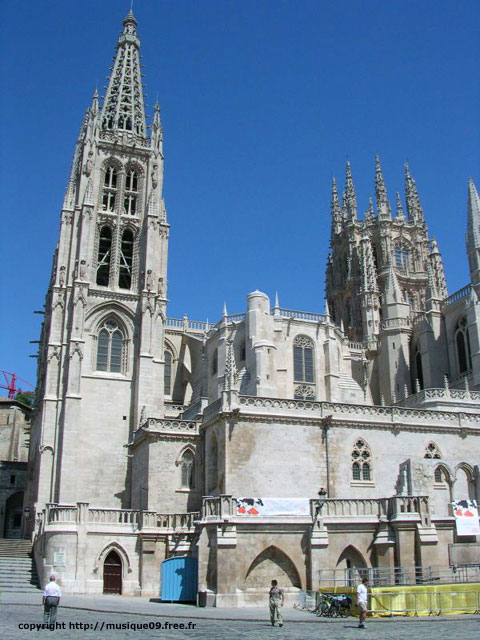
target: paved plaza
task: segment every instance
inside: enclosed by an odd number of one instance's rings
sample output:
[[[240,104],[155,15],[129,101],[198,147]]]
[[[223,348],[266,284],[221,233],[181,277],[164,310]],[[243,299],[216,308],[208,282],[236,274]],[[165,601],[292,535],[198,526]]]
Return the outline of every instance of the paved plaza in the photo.
[[[186,639],[199,638],[203,640],[281,638],[287,640],[327,638],[350,639],[364,636],[374,640],[411,640],[418,638],[425,640],[451,640],[455,638],[480,638],[480,616],[469,615],[428,618],[402,618],[369,620],[365,630],[358,629],[355,618],[329,620],[315,617],[306,612],[289,609],[284,610],[285,624],[283,628],[272,628],[268,621],[267,608],[223,609],[202,609],[191,606],[153,602],[145,598],[127,598],[111,596],[64,596],[59,611],[56,630],[40,629],[43,619],[40,591],[38,594],[0,594],[0,626],[2,640],[44,637],[55,637],[63,639],[110,639],[121,640],[125,638]]]

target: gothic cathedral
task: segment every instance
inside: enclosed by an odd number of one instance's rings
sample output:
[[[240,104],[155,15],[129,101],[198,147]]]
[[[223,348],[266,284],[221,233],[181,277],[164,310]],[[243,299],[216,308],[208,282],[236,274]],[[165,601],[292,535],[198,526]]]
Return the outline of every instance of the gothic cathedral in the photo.
[[[287,599],[295,599],[299,590],[316,589],[328,573],[402,567],[416,575],[434,565],[468,564],[479,554],[480,536],[458,535],[451,501],[480,499],[480,199],[472,179],[468,184],[467,252],[472,283],[449,296],[439,247],[429,234],[415,179],[405,167],[405,209],[399,193],[392,211],[378,156],[375,169],[375,200],[360,217],[351,169],[348,163],[343,197],[332,187],[330,253],[327,266],[325,313],[287,310],[258,290],[247,295],[245,313],[229,315],[226,308],[217,324],[167,317],[167,266],[169,227],[163,196],[163,139],[158,104],[149,130],[146,123],[136,21],[131,11],[124,20],[105,97],[101,105],[96,91],[80,130],[64,202],[40,342],[36,404],[31,435],[27,504],[37,567],[43,581],[54,571],[66,592],[160,595],[167,561],[177,556],[193,566],[191,593],[204,592],[207,605],[242,606],[261,603],[272,577],[285,586]]]

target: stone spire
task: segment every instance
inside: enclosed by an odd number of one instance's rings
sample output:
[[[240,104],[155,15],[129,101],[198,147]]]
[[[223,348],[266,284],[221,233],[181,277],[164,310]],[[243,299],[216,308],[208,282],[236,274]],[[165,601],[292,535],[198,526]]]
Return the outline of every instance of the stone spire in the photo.
[[[371,197],[369,199],[369,203],[367,211],[365,212],[365,216],[364,218],[368,225],[374,221],[375,214],[374,212],[373,201]]]
[[[404,221],[405,217],[401,200],[399,191],[398,193],[397,191],[396,198],[396,217],[398,221]]]
[[[433,238],[431,245],[431,251],[429,257],[429,261],[431,265],[433,280],[434,278],[435,288],[440,299],[445,299],[448,295],[448,293],[445,272],[443,262],[436,240]]]
[[[157,101],[154,108],[154,116],[152,125],[151,136],[151,148],[157,153],[163,154],[163,131],[161,123],[160,112],[160,107]]]
[[[345,216],[347,220],[355,221],[357,217],[357,205],[355,189],[352,177],[350,162],[347,161],[346,166],[346,186],[345,190],[344,199]]]
[[[384,296],[384,300],[386,303],[399,302],[403,302],[403,297],[398,280],[395,270],[392,264],[389,262],[388,269],[387,279],[385,283]]]
[[[480,283],[480,200],[478,192],[472,178],[470,178],[468,186],[467,221],[467,232],[466,239],[467,251],[469,262],[470,275],[472,284],[477,285]]]
[[[142,80],[140,68],[139,50],[140,44],[136,31],[137,23],[131,10],[123,21],[123,32],[119,35],[116,54],[101,114],[101,127],[103,132],[122,133],[127,134],[127,138],[146,138],[146,127]]]
[[[422,222],[424,218],[423,211],[414,178],[410,174],[408,163],[405,163],[405,194],[409,221],[414,222]]]
[[[333,238],[334,235],[340,233],[342,228],[342,212],[339,201],[337,187],[335,178],[332,178],[332,184],[331,207],[331,237]]]
[[[379,156],[376,156],[375,173],[375,189],[379,220],[391,219],[391,213],[390,206],[388,199]]]

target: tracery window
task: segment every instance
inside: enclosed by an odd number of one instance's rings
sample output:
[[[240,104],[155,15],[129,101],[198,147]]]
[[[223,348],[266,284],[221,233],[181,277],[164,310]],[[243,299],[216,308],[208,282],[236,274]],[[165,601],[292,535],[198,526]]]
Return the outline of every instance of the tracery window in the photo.
[[[313,343],[307,336],[296,336],[294,340],[293,347],[294,373],[294,378],[295,382],[301,382],[314,383]]]
[[[100,231],[99,238],[99,244],[97,262],[96,284],[103,286],[108,286],[109,284],[110,266],[112,242],[112,233],[111,228],[107,226],[103,226]]]
[[[125,289],[131,289],[133,258],[133,252],[134,238],[133,233],[130,229],[126,229],[123,233],[122,237],[119,258],[119,287]]]
[[[127,215],[137,215],[137,208],[138,186],[138,177],[136,171],[132,170],[128,170],[126,174],[125,184],[124,207],[124,213]]]
[[[314,363],[314,346],[312,340],[306,336],[298,335],[293,342],[293,370],[295,383],[303,383],[294,387],[294,399],[315,400],[315,388],[314,384],[315,380]]]
[[[108,319],[103,324],[98,335],[96,369],[99,371],[107,371],[117,373],[121,373],[125,352],[125,345],[124,336],[117,323],[112,319]]]
[[[170,351],[166,350],[164,352],[164,395],[169,396],[171,395],[171,390],[172,368],[172,355]]]
[[[409,256],[409,252],[406,246],[402,244],[397,244],[395,248],[395,265],[397,268],[404,269],[408,268],[410,260]]]
[[[455,332],[455,340],[457,353],[458,369],[460,374],[466,373],[472,369],[470,342],[466,318],[462,317],[457,324]]]
[[[370,449],[366,442],[362,439],[358,439],[355,443],[351,454],[352,472],[352,480],[357,481],[372,481],[372,466]]]
[[[114,166],[110,165],[106,170],[104,180],[104,184],[102,202],[102,207],[103,211],[110,212],[114,212],[115,208],[115,204],[117,189],[117,171]]]
[[[195,467],[194,456],[193,452],[188,448],[184,453],[181,460],[180,464],[181,470],[181,487],[185,489],[195,489]]]
[[[424,458],[431,459],[441,459],[441,453],[436,443],[432,441],[427,446],[425,450]]]

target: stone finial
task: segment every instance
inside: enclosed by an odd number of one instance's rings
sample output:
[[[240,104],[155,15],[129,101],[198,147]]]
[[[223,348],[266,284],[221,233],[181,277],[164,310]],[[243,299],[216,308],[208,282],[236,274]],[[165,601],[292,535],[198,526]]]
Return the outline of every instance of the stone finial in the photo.
[[[235,359],[234,348],[232,339],[228,339],[226,342],[226,355],[223,390],[226,391],[235,390],[237,386],[238,374]]]
[[[396,194],[396,216],[397,220],[401,221],[405,221],[405,217],[401,200],[400,194],[398,191]]]
[[[391,216],[390,205],[388,201],[386,189],[382,170],[379,156],[377,154],[375,164],[375,191],[379,216],[381,218],[390,218]]]

